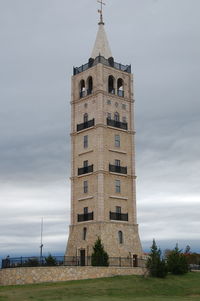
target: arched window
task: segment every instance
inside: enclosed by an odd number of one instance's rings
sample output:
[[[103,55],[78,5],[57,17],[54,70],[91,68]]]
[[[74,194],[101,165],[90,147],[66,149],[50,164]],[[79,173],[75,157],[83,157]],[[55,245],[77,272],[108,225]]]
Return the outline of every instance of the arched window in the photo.
[[[113,76],[111,74],[108,79],[108,92],[112,94],[115,94],[115,88],[114,83],[115,85],[115,80]]]
[[[89,95],[93,93],[93,80],[91,76],[89,78],[88,76],[87,85],[87,94]]]
[[[117,92],[118,96],[123,97],[124,97],[124,84],[123,79],[119,78],[117,81]]]
[[[85,82],[86,81],[82,80],[80,82],[80,98],[86,97],[85,96]]]
[[[114,117],[115,122],[116,121],[120,121],[120,116],[118,112],[115,112]]]
[[[118,234],[119,243],[122,244],[123,244],[123,232],[121,231],[119,231]]]
[[[83,240],[86,240],[87,232],[87,228],[85,226],[83,229]]]
[[[88,121],[88,114],[86,112],[83,117],[84,124],[85,123],[89,122]]]

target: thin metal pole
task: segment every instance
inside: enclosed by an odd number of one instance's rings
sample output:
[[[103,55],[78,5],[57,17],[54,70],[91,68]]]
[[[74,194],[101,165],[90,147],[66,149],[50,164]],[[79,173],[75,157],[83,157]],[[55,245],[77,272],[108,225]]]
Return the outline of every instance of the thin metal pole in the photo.
[[[42,261],[43,253],[43,218],[42,216],[41,223],[41,237],[40,252],[40,263]]]

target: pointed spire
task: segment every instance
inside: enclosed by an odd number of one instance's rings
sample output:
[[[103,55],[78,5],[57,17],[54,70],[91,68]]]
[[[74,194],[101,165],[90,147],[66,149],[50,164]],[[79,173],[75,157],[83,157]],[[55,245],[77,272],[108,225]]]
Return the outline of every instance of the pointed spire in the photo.
[[[100,13],[100,22],[98,23],[99,27],[95,43],[92,53],[91,58],[95,59],[96,57],[100,55],[106,58],[107,59],[111,57],[112,57],[111,49],[110,48],[106,33],[104,28],[103,15],[102,5],[104,5],[106,4],[101,1],[97,1],[101,4],[101,9],[97,11]]]

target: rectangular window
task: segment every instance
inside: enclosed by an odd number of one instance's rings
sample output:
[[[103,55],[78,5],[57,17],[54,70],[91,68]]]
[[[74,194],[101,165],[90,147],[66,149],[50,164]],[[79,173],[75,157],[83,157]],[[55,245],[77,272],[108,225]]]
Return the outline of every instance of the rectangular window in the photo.
[[[84,148],[88,148],[88,136],[84,136],[84,142],[83,145],[84,143]]]
[[[116,207],[116,213],[121,213],[121,207],[117,206]]]
[[[88,181],[84,181],[83,186],[84,193],[88,193]]]
[[[107,113],[107,117],[110,121],[111,119],[111,113]]]
[[[116,193],[120,193],[121,191],[121,185],[120,180],[115,180],[115,191]]]
[[[111,105],[111,100],[107,100],[107,104],[110,105]]]
[[[85,160],[83,163],[83,167],[88,167],[88,160]]]
[[[120,160],[115,160],[115,166],[120,166]]]
[[[84,207],[84,214],[88,214],[88,207]]]
[[[122,109],[125,110],[126,110],[126,104],[122,104]]]
[[[120,135],[115,135],[115,147],[120,147]]]

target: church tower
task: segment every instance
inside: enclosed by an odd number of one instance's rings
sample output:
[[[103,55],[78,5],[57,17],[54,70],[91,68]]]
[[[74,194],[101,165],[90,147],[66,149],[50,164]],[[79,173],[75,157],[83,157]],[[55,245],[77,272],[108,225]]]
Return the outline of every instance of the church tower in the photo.
[[[138,230],[136,213],[135,154],[134,135],[134,103],[133,78],[130,65],[123,65],[114,61],[105,31],[101,7],[98,32],[92,54],[88,62],[80,67],[74,68],[74,73],[72,77],[71,122],[71,221],[66,256],[81,256],[84,265],[84,258],[92,255],[94,243],[100,237],[105,249],[110,257],[130,257],[142,254],[142,250]]]

